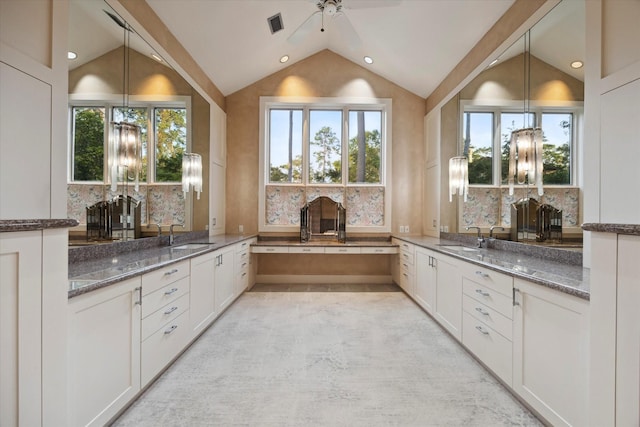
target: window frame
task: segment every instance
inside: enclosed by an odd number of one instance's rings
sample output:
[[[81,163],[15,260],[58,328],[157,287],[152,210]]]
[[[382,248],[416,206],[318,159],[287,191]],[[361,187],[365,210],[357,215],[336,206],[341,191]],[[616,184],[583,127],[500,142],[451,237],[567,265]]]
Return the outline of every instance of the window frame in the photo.
[[[123,95],[115,95],[96,99],[96,97],[80,95],[70,95],[68,106],[68,145],[67,180],[68,184],[75,184],[110,185],[110,178],[108,168],[108,143],[110,136],[110,128],[109,124],[113,119],[113,108],[123,108]],[[74,107],[99,107],[105,109],[104,138],[104,168],[102,181],[81,181],[73,179],[74,159],[74,122],[73,111]],[[143,108],[147,110],[147,180],[139,183],[143,185],[178,185],[181,181],[169,182],[155,182],[156,158],[155,154],[156,146],[155,123],[154,116],[156,108],[185,108],[187,124],[186,129],[186,151],[191,152],[192,142],[191,97],[187,96],[150,96],[128,96],[127,108]]]
[[[260,97],[259,144],[259,232],[299,232],[299,226],[285,225],[270,225],[266,223],[266,187],[271,186],[287,186],[301,188],[341,188],[346,192],[348,188],[360,188],[365,187],[384,188],[384,224],[380,226],[347,226],[347,232],[391,232],[391,186],[392,144],[391,138],[392,108],[392,100],[387,98],[309,97]],[[349,111],[381,111],[381,183],[349,183],[348,170]],[[341,158],[342,164],[341,169],[342,183],[312,183],[309,179],[310,133],[309,124],[309,114],[310,110],[342,110]],[[270,182],[270,113],[271,109],[291,109],[302,110],[302,182]]]
[[[474,184],[470,183],[470,187],[485,188],[505,188],[509,185],[502,183],[501,158],[502,141],[501,136],[501,113],[516,113],[523,114],[524,101],[513,101],[490,104],[485,101],[460,100],[459,127],[458,131],[460,136],[458,143],[458,152],[462,153],[464,143],[463,138],[464,132],[463,121],[465,112],[478,113],[482,112],[493,113],[493,143],[492,147],[493,165],[493,178],[491,184]],[[576,101],[536,102],[531,101],[529,107],[529,112],[535,115],[536,126],[541,124],[542,115],[548,113],[561,113],[572,114],[573,118],[570,151],[570,184],[544,184],[544,187],[555,188],[569,187],[574,188],[579,186],[579,166],[578,161],[580,142],[582,138],[582,134],[584,111],[584,103]]]

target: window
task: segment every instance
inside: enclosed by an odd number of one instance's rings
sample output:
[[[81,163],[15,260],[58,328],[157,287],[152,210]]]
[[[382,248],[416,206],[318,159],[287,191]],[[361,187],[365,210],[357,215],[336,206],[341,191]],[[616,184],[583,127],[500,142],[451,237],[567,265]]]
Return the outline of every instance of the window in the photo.
[[[105,111],[104,107],[74,107],[72,110],[73,134],[72,132],[73,157],[72,180],[79,181],[102,181],[104,174],[104,139]]]
[[[507,181],[511,132],[526,127],[541,127],[543,134],[543,160],[544,166],[543,185],[572,185],[574,172],[572,152],[575,142],[575,117],[581,113],[581,107],[538,108],[527,114],[499,107],[479,107],[467,105],[462,115],[462,151],[469,159],[469,184],[474,185],[506,185]],[[499,134],[495,135],[493,129],[499,130]]]
[[[132,106],[125,108],[105,102],[101,105],[76,105],[70,107],[71,123],[71,165],[69,173],[71,182],[83,182],[88,181],[107,182],[105,166],[107,160],[108,148],[108,123],[126,121],[140,125],[143,149],[142,154],[143,167],[140,178],[140,182],[157,183],[175,183],[181,181],[182,155],[188,150],[189,138],[189,101],[183,98],[179,101],[142,102],[142,101],[132,102]],[[81,100],[77,104],[84,104]]]
[[[309,127],[310,133],[309,138],[310,144],[309,167],[309,183],[342,183],[342,111],[310,110]]]
[[[300,208],[308,201],[320,196],[326,196],[343,204],[347,211],[347,228],[353,232],[390,232],[391,196],[390,176],[391,152],[390,140],[391,100],[358,98],[356,102],[338,98],[276,98],[262,97],[260,102],[261,108],[260,133],[262,142],[260,153],[260,178],[259,231],[299,231]]]

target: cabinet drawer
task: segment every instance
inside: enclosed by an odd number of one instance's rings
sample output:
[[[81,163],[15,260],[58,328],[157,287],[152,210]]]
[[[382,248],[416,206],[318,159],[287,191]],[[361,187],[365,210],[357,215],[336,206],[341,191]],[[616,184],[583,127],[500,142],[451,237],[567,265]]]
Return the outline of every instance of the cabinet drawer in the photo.
[[[190,272],[190,261],[186,260],[169,265],[157,270],[147,273],[142,276],[142,291],[143,295],[151,293],[163,287],[168,284],[183,278],[189,276]]]
[[[471,264],[465,262],[464,266],[463,275],[470,280],[481,284],[510,298],[512,298],[513,279],[512,277],[495,271]]]
[[[361,253],[366,254],[397,254],[398,252],[398,248],[396,247],[362,247],[361,249]]]
[[[236,252],[239,253],[250,249],[250,245],[254,242],[254,239],[250,239],[252,240],[246,240],[241,242],[237,244],[236,248]]]
[[[415,276],[410,271],[402,270],[400,274],[400,286],[404,291],[410,295],[414,295],[414,290]]]
[[[242,272],[243,271],[247,271],[248,268],[250,263],[248,258],[246,259],[237,261],[236,263],[235,261],[235,272],[238,273]]]
[[[477,320],[467,312],[463,312],[462,343],[499,377],[512,387],[512,342],[482,322]]]
[[[413,254],[415,249],[414,245],[411,244],[400,240],[393,240],[393,243],[398,245],[401,251],[406,251],[412,254]]]
[[[188,342],[190,329],[188,323],[189,317],[188,310],[168,323],[162,328],[143,341],[141,347],[141,385],[143,387],[152,379],[177,355],[181,352]]]
[[[237,273],[236,277],[236,281],[237,293],[238,295],[245,291],[248,288],[249,284],[249,274],[247,270]]]
[[[321,253],[325,253],[325,249],[324,247],[314,246],[306,246],[308,247],[300,246],[293,246],[289,248],[289,253],[315,253],[313,254]]]
[[[401,249],[400,254],[400,259],[401,263],[408,263],[412,265],[414,264],[414,252],[409,252],[403,249]]]
[[[513,318],[513,298],[511,294],[507,296],[484,285],[470,280],[466,277],[463,277],[463,293],[495,310],[510,319]]]
[[[511,319],[491,308],[465,294],[463,297],[463,310],[476,319],[484,323],[511,341],[512,337],[513,324]]]
[[[361,248],[359,247],[326,247],[325,249],[325,253],[330,254],[360,254],[361,252]]]
[[[142,317],[144,318],[170,303],[189,292],[189,277],[186,277],[175,282],[171,283],[160,289],[159,289],[152,293],[143,296],[142,303]]]
[[[144,340],[164,326],[166,324],[186,311],[189,307],[189,297],[187,293],[176,299],[148,316],[142,320],[142,340]]]
[[[254,246],[250,249],[252,253],[288,253],[289,251],[289,247],[287,246]]]
[[[237,252],[235,258],[235,259],[237,263],[244,262],[249,262],[250,255],[250,251],[248,249],[246,250]]]

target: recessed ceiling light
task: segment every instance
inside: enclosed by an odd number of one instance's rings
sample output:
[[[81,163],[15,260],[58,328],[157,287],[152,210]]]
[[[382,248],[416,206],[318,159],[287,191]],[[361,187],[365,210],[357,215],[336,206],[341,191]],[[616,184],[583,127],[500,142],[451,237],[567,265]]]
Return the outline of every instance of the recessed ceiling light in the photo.
[[[571,62],[570,66],[572,67],[570,68],[577,69],[582,68],[584,64],[582,61],[578,60]]]
[[[73,60],[77,58],[77,54],[75,52],[69,51],[68,52],[67,57],[69,60]]]
[[[489,68],[490,67],[494,65],[498,62],[498,58],[495,59],[489,64]]]
[[[285,63],[289,60],[289,56],[287,55],[283,55],[280,59],[280,63]]]
[[[159,62],[163,62],[163,60],[160,56],[155,53],[151,53],[151,57],[157,61]]]
[[[364,56],[364,62],[368,64],[372,64],[374,62],[372,58],[368,56]]]

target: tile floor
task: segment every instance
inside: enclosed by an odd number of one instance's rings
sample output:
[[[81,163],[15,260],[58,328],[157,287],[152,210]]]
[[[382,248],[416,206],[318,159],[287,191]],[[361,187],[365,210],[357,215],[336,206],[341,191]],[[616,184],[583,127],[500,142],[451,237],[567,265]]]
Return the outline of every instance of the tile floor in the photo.
[[[394,286],[372,285],[354,289],[352,285],[326,287],[332,291],[319,292],[320,286],[263,285],[255,287],[241,296],[113,425],[120,426],[384,426],[540,426],[540,422],[507,391],[408,297]]]

